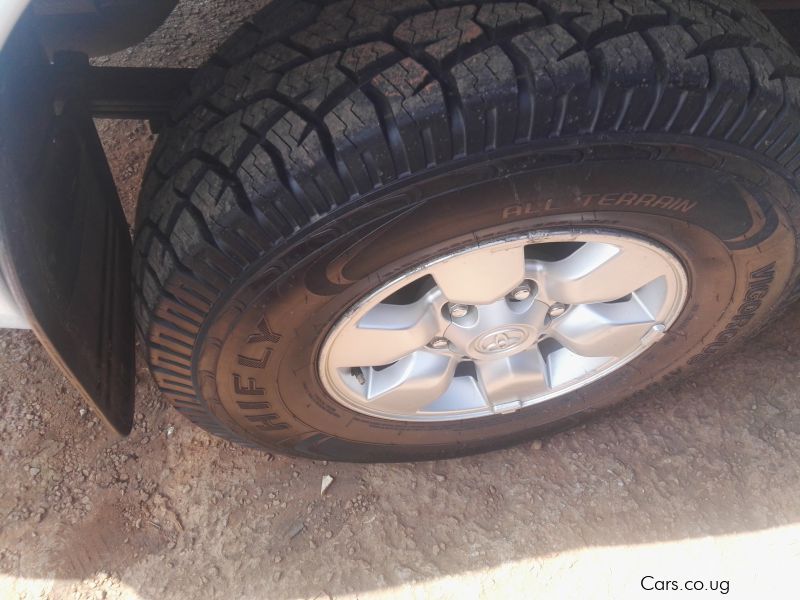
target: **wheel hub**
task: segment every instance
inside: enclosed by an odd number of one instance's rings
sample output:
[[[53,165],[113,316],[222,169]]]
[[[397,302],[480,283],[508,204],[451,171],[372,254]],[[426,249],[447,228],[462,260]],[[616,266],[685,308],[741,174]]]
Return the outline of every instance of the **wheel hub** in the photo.
[[[471,418],[512,411],[549,399],[591,383],[617,369],[657,342],[677,317],[685,302],[687,290],[686,273],[678,260],[665,248],[634,235],[592,231],[549,232],[544,240],[532,243],[526,235],[468,248],[460,252],[433,260],[385,285],[357,303],[334,327],[323,344],[318,370],[326,390],[340,403],[359,412],[388,419],[433,421]]]
[[[488,305],[469,306],[466,315],[460,318],[452,318],[443,335],[449,342],[448,349],[466,358],[477,360],[483,360],[516,354],[529,348],[536,343],[541,331],[545,328],[545,320],[547,313],[547,306],[529,296],[525,301],[517,301],[510,297],[504,297]]]

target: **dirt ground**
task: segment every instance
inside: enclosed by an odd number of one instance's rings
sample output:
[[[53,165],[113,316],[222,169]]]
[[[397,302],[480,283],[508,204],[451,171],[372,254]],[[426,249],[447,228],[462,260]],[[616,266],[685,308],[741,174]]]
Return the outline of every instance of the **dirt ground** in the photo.
[[[187,423],[160,399],[139,353],[136,426],[128,439],[114,438],[62,376],[30,332],[0,332],[0,597],[5,598],[377,598],[489,598],[534,597],[575,598],[676,597],[643,589],[663,580],[695,580],[718,589],[675,594],[698,598],[724,595],[734,598],[796,598],[800,548],[800,306],[796,306],[757,338],[684,384],[650,390],[602,420],[532,444],[476,457],[434,463],[386,465],[351,465],[295,460],[243,449],[215,439]],[[140,47],[101,61],[109,64],[194,66],[242,19],[266,2],[255,0],[190,0]],[[129,215],[152,139],[143,123],[100,123]],[[335,478],[325,495],[319,493],[323,475]]]

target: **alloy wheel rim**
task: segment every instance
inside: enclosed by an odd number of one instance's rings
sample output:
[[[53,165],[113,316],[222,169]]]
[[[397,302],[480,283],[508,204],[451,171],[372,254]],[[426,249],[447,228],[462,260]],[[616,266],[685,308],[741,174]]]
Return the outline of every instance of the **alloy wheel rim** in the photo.
[[[357,412],[379,418],[407,421],[453,421],[513,412],[584,387],[622,367],[661,340],[680,313],[687,299],[687,275],[679,260],[662,245],[629,233],[595,229],[535,232],[477,244],[430,261],[393,279],[354,304],[337,322],[325,338],[318,360],[318,370],[323,387],[337,402]]]

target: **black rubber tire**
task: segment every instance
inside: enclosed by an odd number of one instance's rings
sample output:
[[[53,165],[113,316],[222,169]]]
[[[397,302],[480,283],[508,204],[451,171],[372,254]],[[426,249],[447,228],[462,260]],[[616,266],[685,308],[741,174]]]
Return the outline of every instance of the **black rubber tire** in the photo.
[[[350,461],[430,459],[492,449],[568,426],[656,381],[713,358],[733,340],[745,338],[797,295],[800,150],[800,62],[774,28],[749,2],[734,0],[541,0],[528,3],[403,0],[351,0],[333,3],[294,0],[274,3],[242,28],[199,73],[157,144],[142,191],[137,221],[134,270],[137,320],[156,382],[178,410],[198,425],[228,439],[308,457]],[[520,232],[569,228],[606,228],[638,233],[666,245],[682,260],[690,275],[690,302],[663,341],[625,367],[583,389],[514,413],[450,423],[392,423],[357,414],[336,403],[322,391],[314,365],[321,341],[338,316],[371,288],[414,264],[475,241]]]

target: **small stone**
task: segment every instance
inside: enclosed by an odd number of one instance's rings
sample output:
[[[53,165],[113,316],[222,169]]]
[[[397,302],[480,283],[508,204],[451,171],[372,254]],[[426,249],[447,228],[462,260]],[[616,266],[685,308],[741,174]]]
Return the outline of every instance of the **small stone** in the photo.
[[[333,537],[333,535],[332,531],[326,531],[325,534],[325,538],[328,539],[329,539]]]
[[[540,440],[534,440],[531,445],[531,449],[534,450],[541,450],[543,446],[542,441]]]
[[[171,425],[170,425],[166,428],[165,433],[167,437],[171,437],[174,433],[175,431],[175,427]]]
[[[81,417],[85,417],[85,416],[87,413],[87,409],[82,407],[78,410],[80,418]]]
[[[302,532],[305,526],[303,522],[298,522],[291,526],[288,532],[288,536],[290,540],[293,539]]]
[[[326,491],[330,486],[333,483],[334,479],[332,476],[326,474],[322,478],[320,495],[324,495]]]
[[[438,482],[442,482],[446,481],[446,477],[443,475],[439,474],[435,474],[435,477]]]
[[[35,467],[30,467],[29,470],[30,475],[34,477],[35,477],[40,473],[40,469]]]

